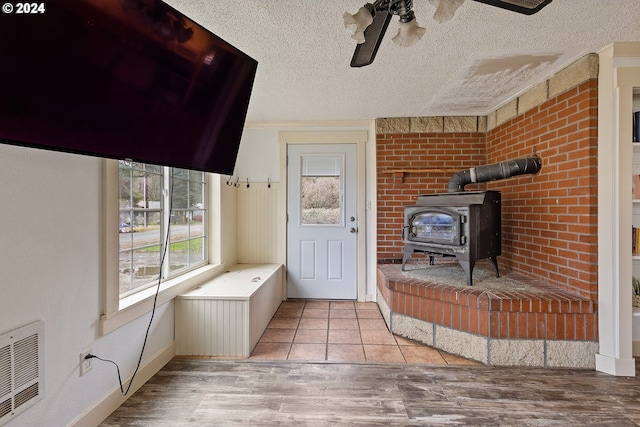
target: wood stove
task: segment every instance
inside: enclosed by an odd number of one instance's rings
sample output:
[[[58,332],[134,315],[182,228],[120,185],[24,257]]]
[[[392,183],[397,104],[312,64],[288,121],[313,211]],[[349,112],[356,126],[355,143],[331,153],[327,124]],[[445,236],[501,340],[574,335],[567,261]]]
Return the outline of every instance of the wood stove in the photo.
[[[432,265],[436,255],[456,257],[465,272],[468,286],[472,286],[472,274],[476,260],[489,258],[495,267],[496,276],[500,276],[496,257],[501,254],[501,193],[497,191],[464,191],[465,185],[503,179],[525,174],[537,174],[543,164],[538,156],[528,158],[512,160],[463,170],[453,175],[449,181],[447,194],[419,195],[415,206],[405,206],[402,238],[404,243],[403,270],[408,259],[416,252],[427,254]]]
[[[472,273],[477,260],[487,258],[492,261],[498,277],[499,273],[496,257],[501,254],[501,193],[497,191],[484,191],[464,192],[422,195],[418,196],[416,205],[404,207],[404,226],[403,231],[404,253],[402,264],[402,271],[408,259],[416,252],[428,255],[433,265],[435,255],[455,257],[464,269],[468,285],[472,286]]]

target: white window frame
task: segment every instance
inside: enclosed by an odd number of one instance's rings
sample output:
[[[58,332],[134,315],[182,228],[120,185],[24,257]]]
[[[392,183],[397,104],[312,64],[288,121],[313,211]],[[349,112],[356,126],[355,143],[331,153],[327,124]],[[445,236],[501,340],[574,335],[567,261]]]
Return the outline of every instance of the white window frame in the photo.
[[[102,278],[103,302],[103,311],[101,319],[101,335],[106,334],[122,326],[151,311],[157,286],[153,286],[121,299],[119,292],[119,257],[118,253],[119,237],[119,164],[117,160],[105,159],[103,163],[103,219],[102,223],[103,259],[104,273]],[[204,266],[194,269],[174,278],[161,282],[157,303],[158,306],[165,304],[177,296],[210,279],[221,273],[225,267],[220,263],[220,176],[216,174],[206,174],[208,207],[207,226],[208,234],[207,239],[208,263]]]
[[[142,259],[136,257],[136,252],[141,249],[135,239],[138,234],[133,230],[140,225],[141,220],[146,227],[148,221],[158,221],[159,227],[151,231],[157,238],[141,244],[157,248],[155,260],[147,260],[156,268],[162,263],[162,281],[177,277],[208,263],[207,239],[208,229],[208,200],[207,175],[201,172],[193,172],[188,170],[136,162],[119,161],[120,191],[125,191],[129,199],[127,204],[120,207],[120,228],[126,222],[126,233],[120,232],[120,298],[124,299],[149,287],[156,287],[159,279],[152,274],[145,274],[144,280],[136,279],[135,271],[140,267],[144,267]],[[197,229],[187,225],[187,235],[173,235],[180,218],[191,218],[196,212],[200,212],[201,232],[197,233]],[[181,257],[169,248],[165,250],[167,226],[175,214],[176,223],[171,226],[171,244],[186,241],[188,252],[185,256]],[[152,183],[150,193],[144,195],[149,198],[139,207],[133,199],[136,186],[140,184],[135,177],[145,175],[145,194],[149,187],[146,182]],[[195,256],[189,248],[197,238],[202,242],[202,253]],[[200,195],[195,197],[204,204],[196,207],[191,200],[194,188],[200,188]],[[122,274],[123,262],[129,266],[126,283]],[[180,187],[188,191],[188,195],[175,193]],[[175,266],[178,258],[185,265]],[[121,288],[126,284],[127,290]]]

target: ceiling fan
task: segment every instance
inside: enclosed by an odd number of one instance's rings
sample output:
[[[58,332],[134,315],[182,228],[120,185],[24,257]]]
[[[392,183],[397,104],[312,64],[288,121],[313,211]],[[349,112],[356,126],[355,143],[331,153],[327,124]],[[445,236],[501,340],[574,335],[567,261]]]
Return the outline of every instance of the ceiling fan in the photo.
[[[413,0],[377,0],[372,3],[367,3],[354,14],[344,13],[344,24],[358,43],[351,61],[351,67],[362,67],[372,63],[393,15],[398,15],[400,20],[399,33],[393,37],[393,41],[400,46],[411,46],[423,37],[426,30],[418,25],[412,10]],[[478,2],[527,15],[535,14],[551,2],[553,0],[472,0]],[[428,0],[437,7],[434,19],[443,22],[452,18],[457,8],[463,4],[465,0]]]

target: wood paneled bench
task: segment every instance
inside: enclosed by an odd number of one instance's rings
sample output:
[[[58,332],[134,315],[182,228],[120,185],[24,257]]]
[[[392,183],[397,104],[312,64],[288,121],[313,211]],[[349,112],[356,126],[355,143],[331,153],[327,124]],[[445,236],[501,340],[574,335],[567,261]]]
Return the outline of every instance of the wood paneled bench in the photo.
[[[238,264],[219,276],[185,294],[175,297],[175,332],[178,355],[229,357],[248,357],[260,338],[283,299],[283,266],[279,264]]]

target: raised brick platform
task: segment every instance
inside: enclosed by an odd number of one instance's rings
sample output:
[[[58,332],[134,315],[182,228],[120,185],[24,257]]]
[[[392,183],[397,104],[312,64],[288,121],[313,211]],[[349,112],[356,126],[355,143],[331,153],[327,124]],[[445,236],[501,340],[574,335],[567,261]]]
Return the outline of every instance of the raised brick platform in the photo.
[[[516,278],[536,288],[536,292],[516,290],[510,291],[488,291],[467,286],[463,287],[405,277],[396,264],[379,264],[377,282],[379,294],[378,302],[392,332],[484,363],[500,365],[594,367],[597,350],[597,305],[594,301],[521,277]]]

